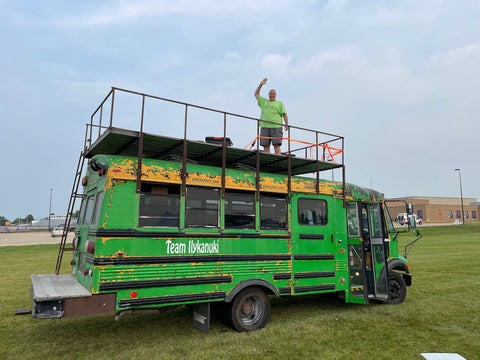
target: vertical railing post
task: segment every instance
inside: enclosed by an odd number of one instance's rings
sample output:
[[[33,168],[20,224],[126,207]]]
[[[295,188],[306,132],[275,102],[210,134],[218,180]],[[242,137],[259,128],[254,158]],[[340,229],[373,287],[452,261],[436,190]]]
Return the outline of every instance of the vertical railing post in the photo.
[[[287,185],[288,199],[289,203],[291,200],[291,153],[290,128],[288,125],[287,129],[288,141],[288,152],[287,156],[288,176],[288,181]]]
[[[342,136],[341,140],[342,146],[342,173],[343,191],[343,205],[346,209],[346,176],[345,172],[344,153],[344,139]]]
[[[257,201],[260,201],[260,150],[260,130],[259,121],[257,118],[257,131],[256,146],[257,150],[256,155],[256,193]]]
[[[187,124],[188,106],[189,105],[185,104],[185,111],[184,128],[183,149],[182,170],[182,175],[181,173],[182,181],[182,193],[184,197],[186,194],[186,185],[187,169],[186,171],[187,156],[188,152],[187,151]]]
[[[225,185],[226,179],[225,181],[226,171],[226,113],[224,113],[224,118],[223,123],[224,121],[223,136],[222,159],[222,175],[221,184],[222,190],[221,188],[221,193],[223,200],[225,197]]]
[[[318,150],[319,142],[319,135],[317,130],[316,133],[316,138],[315,142],[316,146],[316,193],[319,194],[319,180],[320,182],[319,173],[319,148]]]
[[[92,138],[93,120],[93,116],[95,115],[92,115],[90,124],[87,124],[86,132],[85,137],[85,151],[87,148],[87,142],[88,144],[88,149],[92,144]]]
[[[115,90],[115,88],[112,88],[112,92],[111,105],[110,122],[109,127],[111,128],[113,124],[113,120],[114,106]]]
[[[143,133],[144,118],[145,102],[145,95],[143,95],[142,98],[142,104],[141,119],[139,137],[138,151],[137,160],[137,181],[136,190],[137,194],[141,192],[142,167],[143,159],[143,142],[144,138]]]
[[[98,137],[102,136],[101,135],[102,124],[103,114],[103,104],[100,109],[100,116],[98,130]]]

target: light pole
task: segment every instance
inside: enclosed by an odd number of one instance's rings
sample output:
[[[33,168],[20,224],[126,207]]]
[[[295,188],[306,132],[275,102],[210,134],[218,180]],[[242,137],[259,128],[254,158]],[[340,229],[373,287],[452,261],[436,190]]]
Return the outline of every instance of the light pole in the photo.
[[[51,229],[50,223],[51,219],[51,212],[52,196],[53,188],[50,188],[50,198],[49,207],[48,224],[48,231],[52,230]]]
[[[462,169],[458,168],[454,170],[457,171],[458,171],[459,175],[460,192],[461,198],[461,202],[462,220],[462,224],[464,224],[464,213],[463,198],[462,187],[461,174],[461,170]]]

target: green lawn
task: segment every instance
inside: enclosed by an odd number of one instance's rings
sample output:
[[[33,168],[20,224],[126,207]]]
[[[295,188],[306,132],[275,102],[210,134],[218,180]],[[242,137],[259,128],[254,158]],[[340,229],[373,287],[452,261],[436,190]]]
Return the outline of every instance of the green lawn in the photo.
[[[237,333],[213,318],[209,335],[201,333],[193,329],[191,310],[181,307],[171,312],[127,315],[116,321],[112,315],[50,320],[36,320],[28,316],[13,316],[14,309],[31,307],[29,290],[30,274],[53,273],[57,254],[57,245],[0,247],[0,269],[2,276],[0,292],[0,359],[281,359],[422,359],[421,352],[437,352],[458,353],[469,360],[480,359],[480,260],[480,223],[461,226],[419,227],[424,237],[409,253],[414,285],[408,289],[406,301],[399,305],[372,304],[366,305],[345,304],[330,295],[272,299],[271,320],[264,329],[251,333]],[[414,239],[413,233],[401,234],[400,240],[403,245]],[[68,272],[69,254],[64,259],[64,269]]]

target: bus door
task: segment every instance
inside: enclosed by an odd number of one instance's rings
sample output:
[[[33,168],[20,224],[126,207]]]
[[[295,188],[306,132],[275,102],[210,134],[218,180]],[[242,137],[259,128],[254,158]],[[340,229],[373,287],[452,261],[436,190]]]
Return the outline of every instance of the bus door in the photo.
[[[292,276],[294,292],[296,294],[329,290],[335,289],[335,271],[334,240],[333,236],[334,232],[333,199],[328,197],[320,197],[317,195],[305,195],[295,194],[292,198],[292,226],[291,230],[292,248]]]
[[[363,260],[363,265],[365,280],[366,294],[369,299],[377,299],[387,301],[388,299],[387,285],[388,281],[387,276],[387,272],[385,266],[385,256],[386,252],[385,245],[385,230],[382,224],[382,211],[380,202],[375,204],[361,204],[361,214],[362,246],[361,248]]]

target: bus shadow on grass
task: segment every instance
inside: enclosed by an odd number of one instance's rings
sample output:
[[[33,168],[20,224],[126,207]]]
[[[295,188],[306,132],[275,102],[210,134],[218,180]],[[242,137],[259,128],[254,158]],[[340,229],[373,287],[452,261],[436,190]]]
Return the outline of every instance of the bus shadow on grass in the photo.
[[[183,305],[156,309],[126,311],[119,315],[102,315],[35,321],[30,329],[34,332],[33,336],[39,341],[47,341],[53,337],[60,341],[64,337],[66,342],[73,333],[87,341],[89,337],[98,341],[97,337],[99,333],[106,338],[122,334],[127,337],[134,332],[136,337],[141,336],[151,336],[155,333],[160,333],[170,339],[181,334],[190,336],[194,334],[204,335],[194,328],[192,324],[192,306]],[[307,321],[313,316],[322,317],[326,316],[334,318],[348,314],[366,306],[350,303],[346,303],[335,293],[327,293],[325,294],[308,295],[297,297],[278,297],[270,296],[271,308],[270,320],[266,328],[275,323]],[[235,333],[223,320],[223,303],[212,303],[211,312],[211,322],[210,333],[230,332]]]

